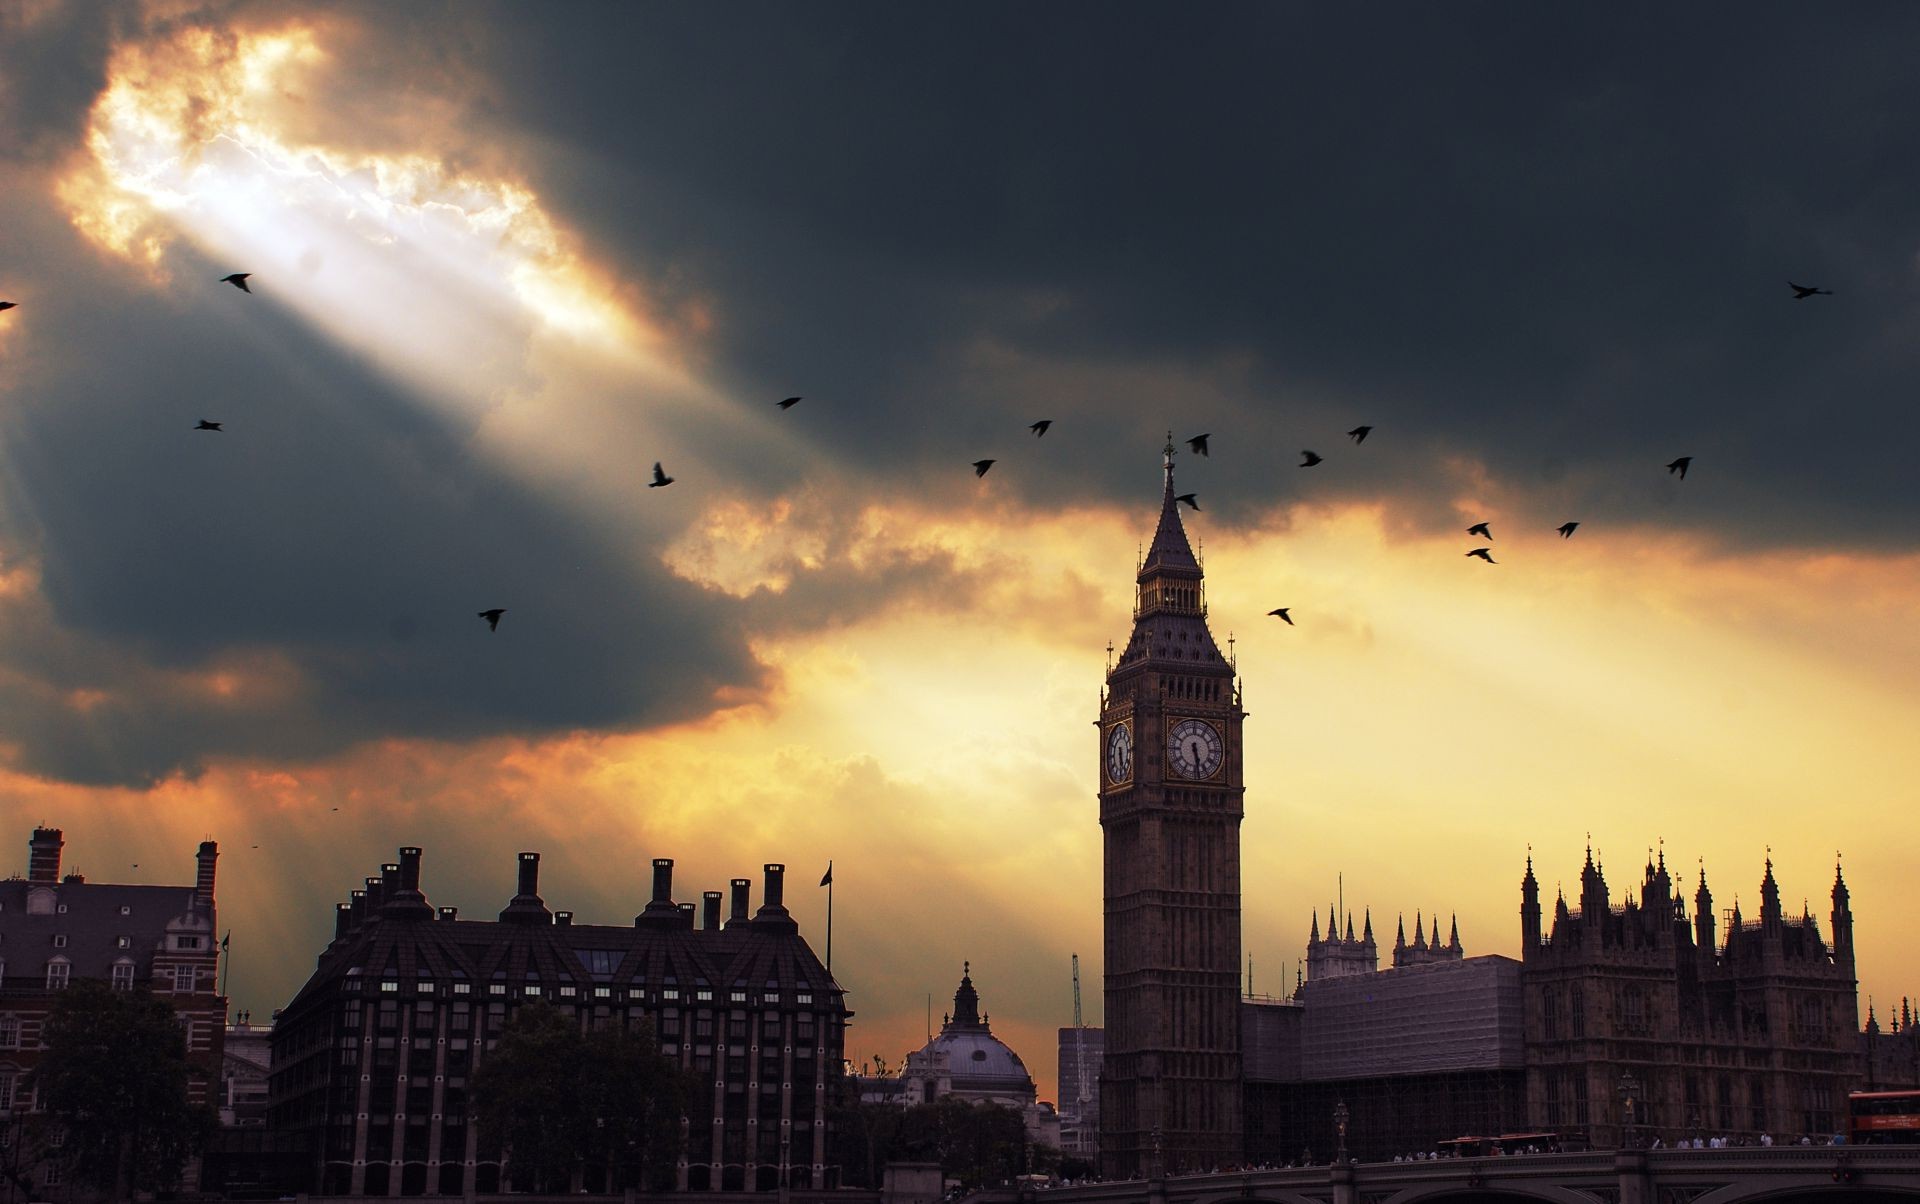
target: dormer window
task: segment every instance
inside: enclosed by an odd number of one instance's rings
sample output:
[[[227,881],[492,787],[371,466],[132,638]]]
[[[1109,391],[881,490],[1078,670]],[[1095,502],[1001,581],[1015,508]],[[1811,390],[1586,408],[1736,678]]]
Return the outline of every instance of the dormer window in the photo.
[[[119,914],[122,916],[130,916],[131,912],[131,909],[129,905],[121,905],[119,909]]]
[[[113,965],[111,971],[111,986],[113,990],[130,991],[134,986],[134,966],[131,961],[123,959]]]
[[[50,991],[63,989],[68,985],[70,972],[70,965],[65,958],[57,958],[48,963],[46,974],[46,989]]]
[[[197,935],[176,935],[174,949],[181,950],[197,950],[201,948],[201,938]]]

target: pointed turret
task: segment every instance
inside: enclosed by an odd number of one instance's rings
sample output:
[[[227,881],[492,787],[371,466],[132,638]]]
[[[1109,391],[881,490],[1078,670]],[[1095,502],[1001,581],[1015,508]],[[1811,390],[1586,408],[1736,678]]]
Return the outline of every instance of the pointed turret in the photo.
[[[1526,870],[1521,884],[1522,896],[1521,918],[1522,922],[1522,959],[1532,956],[1541,944],[1542,930],[1542,921],[1539,897],[1539,885],[1534,873],[1530,852],[1526,860]]]
[[[1375,945],[1375,939],[1371,924],[1370,907],[1364,910],[1364,923],[1362,939],[1363,943],[1371,948]]]
[[[952,1027],[981,1027],[981,1022],[978,1007],[978,994],[970,980],[970,962],[963,962],[963,976],[954,997],[954,1009],[951,1021]]]
[[[1698,886],[1695,897],[1695,925],[1696,945],[1700,954],[1710,959],[1716,951],[1715,923],[1712,907],[1712,898],[1704,872],[1704,861],[1700,866]]]
[[[1413,945],[1415,951],[1426,951],[1427,945],[1424,935],[1423,920],[1422,913],[1417,910],[1416,915],[1416,933]]]
[[[1778,938],[1783,932],[1784,920],[1779,893],[1779,888],[1774,876],[1770,855],[1765,862],[1765,872],[1761,886],[1761,920],[1763,937]]]
[[[1346,927],[1345,940],[1349,942],[1355,942],[1354,930],[1351,921],[1350,912],[1346,918]]]
[[[1835,882],[1831,893],[1832,903],[1831,919],[1833,938],[1833,952],[1836,964],[1841,966],[1851,973],[1854,965],[1853,920],[1850,909],[1850,898],[1837,856]]]
[[[1450,933],[1447,948],[1449,952],[1457,955],[1463,952],[1458,933],[1457,920],[1457,912],[1450,917]]]
[[[1317,910],[1312,915],[1312,922],[1309,942],[1310,946],[1318,944],[1320,940],[1320,933]]]
[[[1403,913],[1398,917],[1397,926],[1397,933],[1394,948],[1396,955],[1396,965],[1398,961],[1398,955],[1408,949],[1404,931],[1404,918]]]

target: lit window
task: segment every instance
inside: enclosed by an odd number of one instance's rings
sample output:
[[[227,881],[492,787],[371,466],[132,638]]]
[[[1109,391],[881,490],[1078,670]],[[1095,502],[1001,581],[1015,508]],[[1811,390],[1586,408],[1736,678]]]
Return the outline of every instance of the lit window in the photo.
[[[397,993],[399,984],[397,980],[389,979],[383,979],[380,984],[380,991],[384,993]]]
[[[492,983],[489,987],[489,995],[504,995],[506,992],[506,985],[502,983]]]
[[[572,986],[564,986],[560,988],[560,995],[564,998],[573,998],[576,994],[576,989]]]
[[[709,989],[697,989],[695,995],[696,1002],[711,1002],[713,999],[713,991]]]
[[[735,990],[730,993],[730,998],[732,1002],[739,1003],[745,1003],[747,1000],[747,993],[742,990]]]
[[[119,909],[119,914],[122,916],[129,916],[131,912],[130,906],[126,905],[121,905]]]
[[[797,994],[797,1004],[802,1005],[809,1005],[813,1002],[811,994],[805,993]]]
[[[46,978],[46,990],[61,990],[68,984],[70,969],[69,963],[62,958],[49,963],[47,967]]]
[[[470,984],[467,982],[455,982],[453,985],[453,993],[457,995],[465,995],[470,993]]]
[[[541,987],[537,984],[526,984],[523,991],[525,996],[530,997],[538,997],[541,993]]]
[[[606,986],[598,986],[594,988],[594,996],[597,998],[610,998],[612,993],[611,988]]]
[[[111,971],[111,987],[116,990],[131,990],[134,983],[134,967],[131,962],[123,960],[114,964]]]

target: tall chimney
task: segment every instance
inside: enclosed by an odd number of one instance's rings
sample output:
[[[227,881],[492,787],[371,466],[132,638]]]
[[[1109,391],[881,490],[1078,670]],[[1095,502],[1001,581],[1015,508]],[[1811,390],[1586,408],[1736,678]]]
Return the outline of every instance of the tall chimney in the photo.
[[[438,918],[443,921],[456,921],[458,916],[458,908],[451,906],[443,906],[438,909]]]
[[[28,880],[32,882],[54,883],[58,881],[63,837],[62,830],[36,827],[31,836]]]
[[[552,916],[538,893],[538,868],[541,855],[537,852],[525,851],[518,854],[518,892],[499,916],[500,921],[541,924],[551,924]]]
[[[350,890],[349,909],[352,927],[357,928],[364,922],[367,916],[367,891],[363,889]]]
[[[554,921],[556,926],[571,926],[574,913],[569,910],[559,910],[554,913]]]
[[[362,917],[368,921],[376,918],[380,907],[386,898],[382,878],[366,877],[363,881],[366,898],[366,909]]]
[[[200,842],[196,856],[197,868],[195,895],[196,905],[203,910],[211,910],[214,904],[215,880],[215,866],[218,854],[217,843],[211,840]]]
[[[381,868],[381,879],[383,900],[390,900],[397,896],[401,888],[400,883],[400,865],[396,863],[382,863]]]
[[[694,929],[695,921],[696,905],[689,901],[677,905],[677,917],[680,927],[690,931]]]
[[[407,920],[421,920],[432,919],[434,911],[419,888],[422,854],[422,850],[414,845],[399,848],[399,862],[382,867],[386,884],[386,900],[382,909],[384,915]]]
[[[652,861],[653,871],[653,884],[652,903],[671,903],[671,884],[674,861],[669,858],[657,858]]]
[[[348,903],[336,903],[336,921],[333,940],[337,941],[347,936],[351,929],[353,921],[352,905]]]
[[[723,893],[718,891],[705,891],[703,895],[703,910],[702,929],[709,931],[718,930],[721,926],[721,918]]]
[[[763,904],[754,915],[753,924],[757,929],[772,928],[788,931],[797,931],[797,925],[783,905],[783,891],[784,865],[779,863],[766,863],[763,868],[765,877]]]
[[[399,858],[400,889],[404,891],[419,892],[422,848],[410,846],[400,848],[398,852]]]
[[[743,878],[730,879],[731,897],[731,912],[728,922],[729,926],[734,923],[746,923],[749,918],[749,911],[751,880]]]

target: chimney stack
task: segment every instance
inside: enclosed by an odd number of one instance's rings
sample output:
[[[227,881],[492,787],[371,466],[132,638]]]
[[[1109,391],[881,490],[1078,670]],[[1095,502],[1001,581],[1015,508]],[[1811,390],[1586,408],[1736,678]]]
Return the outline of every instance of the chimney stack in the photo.
[[[671,884],[674,861],[668,858],[657,858],[652,861],[653,871],[653,884],[652,903],[671,903]]]
[[[458,912],[458,908],[450,906],[443,906],[438,909],[438,916],[441,921],[453,921],[457,920]]]
[[[736,878],[730,880],[731,894],[731,912],[728,922],[729,927],[734,923],[746,923],[749,918],[750,890],[751,884],[750,879]]]
[[[399,866],[400,890],[410,892],[419,892],[422,848],[409,846],[399,848]]]
[[[62,830],[35,827],[30,840],[30,853],[28,878],[30,882],[53,883],[58,882],[63,837]]]
[[[777,863],[768,863],[763,867],[765,876],[764,896],[762,905],[754,915],[753,924],[756,929],[772,929],[797,933],[798,927],[783,904],[783,889],[784,865]]]
[[[382,867],[386,884],[386,901],[383,907],[383,914],[408,920],[431,919],[435,913],[419,888],[422,850],[414,845],[399,848],[399,862]]]
[[[353,922],[352,904],[348,903],[336,903],[336,921],[333,940],[337,941],[347,936],[351,929]]]
[[[559,910],[554,913],[554,921],[556,926],[571,926],[574,913],[568,910]]]
[[[704,930],[711,931],[718,930],[721,926],[721,910],[723,898],[722,891],[705,891],[702,896],[704,905],[702,926]]]
[[[367,892],[363,888],[350,891],[349,911],[351,918],[351,927],[356,929],[365,921],[367,913]]]
[[[197,870],[195,894],[196,905],[203,910],[212,910],[214,903],[215,879],[215,865],[218,854],[217,843],[211,840],[200,842],[197,853]]]
[[[538,872],[540,853],[531,851],[524,851],[518,854],[518,891],[509,904],[500,914],[500,920],[510,922],[535,923],[552,923],[552,917],[538,893]]]
[[[362,919],[369,920],[376,918],[385,895],[382,878],[366,877],[363,881],[366,898],[366,908]]]
[[[694,930],[695,920],[696,905],[691,902],[685,902],[677,905],[678,919],[682,928],[689,931]]]

